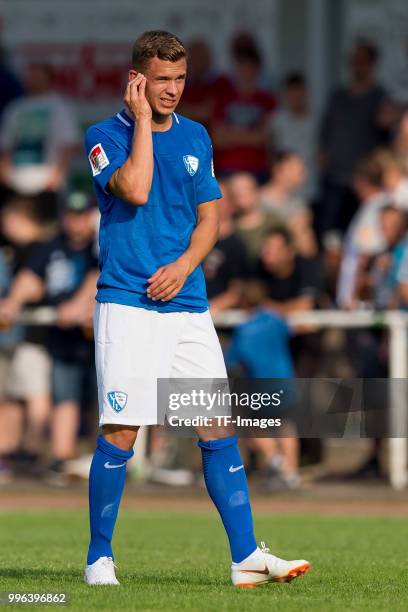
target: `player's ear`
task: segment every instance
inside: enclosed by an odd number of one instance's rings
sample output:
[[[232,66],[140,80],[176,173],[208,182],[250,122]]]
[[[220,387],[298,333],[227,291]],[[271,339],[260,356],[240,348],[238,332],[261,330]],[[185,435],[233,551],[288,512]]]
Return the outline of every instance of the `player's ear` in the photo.
[[[128,81],[130,81],[137,77],[138,71],[132,68],[132,69],[129,70],[128,75]]]

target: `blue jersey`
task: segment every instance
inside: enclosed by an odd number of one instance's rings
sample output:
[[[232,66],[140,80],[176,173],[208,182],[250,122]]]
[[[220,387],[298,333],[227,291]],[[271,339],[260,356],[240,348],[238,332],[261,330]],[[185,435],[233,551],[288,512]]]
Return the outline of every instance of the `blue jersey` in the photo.
[[[87,130],[85,141],[101,215],[99,238],[100,248],[100,274],[96,299],[101,302],[110,302],[165,312],[204,312],[208,307],[204,276],[200,265],[191,273],[177,296],[168,302],[154,301],[147,297],[148,279],[159,267],[174,261],[184,253],[189,246],[192,233],[195,228],[197,219],[197,205],[222,197],[213,170],[211,141],[204,126],[174,113],[171,129],[163,132],[153,132],[154,167],[152,184],[147,203],[142,206],[133,205],[111,194],[107,188],[110,177],[129,157],[133,139],[134,123],[123,110],[115,116],[94,125]]]

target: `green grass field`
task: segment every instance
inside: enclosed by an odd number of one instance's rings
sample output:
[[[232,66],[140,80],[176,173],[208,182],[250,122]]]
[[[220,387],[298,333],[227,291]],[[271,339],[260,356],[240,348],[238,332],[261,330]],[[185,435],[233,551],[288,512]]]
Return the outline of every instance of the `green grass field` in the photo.
[[[257,536],[265,540],[273,552],[286,558],[305,557],[314,564],[310,573],[288,584],[272,584],[254,589],[234,589],[229,583],[229,558],[224,533],[215,514],[148,512],[123,511],[120,517],[115,541],[120,587],[86,587],[82,582],[84,556],[87,543],[87,520],[85,511],[50,511],[4,512],[0,513],[0,590],[69,592],[69,610],[125,610],[164,611],[173,610],[206,611],[234,610],[243,612],[272,610],[301,612],[366,610],[391,612],[408,609],[408,581],[406,544],[408,540],[408,523],[403,519],[394,518],[270,516],[256,516]],[[41,609],[55,610],[55,606],[41,606]]]

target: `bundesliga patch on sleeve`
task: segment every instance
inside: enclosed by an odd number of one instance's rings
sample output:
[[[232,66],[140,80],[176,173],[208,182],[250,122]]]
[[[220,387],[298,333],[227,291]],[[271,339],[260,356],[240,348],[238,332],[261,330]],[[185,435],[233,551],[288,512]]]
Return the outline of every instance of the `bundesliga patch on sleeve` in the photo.
[[[88,157],[92,170],[93,176],[96,176],[100,174],[104,168],[108,166],[110,162],[105,152],[101,143],[97,143],[91,150]]]

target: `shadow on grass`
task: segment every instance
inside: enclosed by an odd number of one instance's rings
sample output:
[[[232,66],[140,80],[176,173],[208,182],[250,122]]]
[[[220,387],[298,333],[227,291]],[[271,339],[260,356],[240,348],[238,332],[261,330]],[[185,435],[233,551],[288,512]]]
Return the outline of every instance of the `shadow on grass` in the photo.
[[[121,577],[118,571],[118,577],[124,585],[131,582],[136,585],[140,583],[144,587],[152,585],[157,587],[158,581],[162,587],[166,585],[175,588],[173,586],[190,588],[192,586],[200,586],[217,587],[229,584],[228,577],[222,578],[212,578],[205,574],[197,574],[181,575],[177,571],[157,574],[157,572],[150,572],[143,571],[137,572],[127,573]]]
[[[45,567],[41,568],[0,568],[0,578],[36,579],[43,578],[50,580],[54,578],[59,580],[63,577],[68,578],[73,578],[82,577],[82,571],[70,569],[62,570],[50,570]]]
[[[162,585],[183,587],[192,585],[214,587],[229,583],[228,580],[212,579],[204,574],[189,574],[187,577],[175,571],[174,573],[169,572],[165,574],[161,573],[159,577],[157,572],[135,572],[122,574],[119,570],[118,575],[124,586],[132,584],[137,585],[139,584],[145,587],[150,585],[157,586],[158,579]],[[61,579],[79,579],[81,582],[83,578],[83,569],[50,570],[46,567],[40,568],[23,568],[0,568],[0,578],[8,579],[29,580],[45,579],[50,582],[54,581],[61,585]]]

